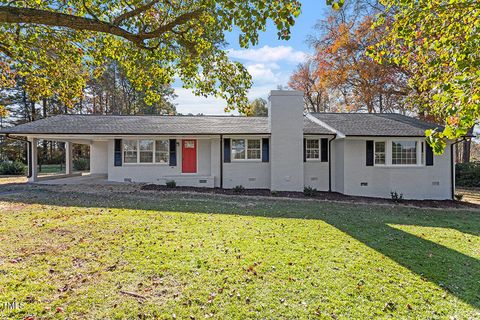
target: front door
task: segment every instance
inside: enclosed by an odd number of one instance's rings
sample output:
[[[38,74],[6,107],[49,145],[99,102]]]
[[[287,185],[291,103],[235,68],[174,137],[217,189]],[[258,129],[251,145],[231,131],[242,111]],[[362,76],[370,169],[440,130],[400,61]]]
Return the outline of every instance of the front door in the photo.
[[[197,171],[197,147],[196,140],[182,140],[182,173],[196,173]]]

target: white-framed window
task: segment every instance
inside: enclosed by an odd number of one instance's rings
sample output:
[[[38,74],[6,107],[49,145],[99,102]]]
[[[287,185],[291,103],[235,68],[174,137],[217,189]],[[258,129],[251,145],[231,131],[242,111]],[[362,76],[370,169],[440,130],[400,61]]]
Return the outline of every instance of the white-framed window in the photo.
[[[156,163],[161,164],[165,164],[169,162],[169,140],[167,139],[154,140],[150,139],[141,139],[139,140],[123,140],[123,155],[125,164],[137,164],[135,163],[150,164]]]
[[[417,141],[407,140],[400,140],[398,141],[392,141],[392,165],[417,165]]]
[[[374,140],[374,166],[388,166],[398,167],[405,166],[425,166],[426,143],[424,139],[416,138],[405,138],[385,138]]]
[[[137,163],[138,159],[138,144],[137,140],[123,140],[123,145],[124,163]]]
[[[385,141],[376,141],[374,145],[374,153],[375,165],[385,165],[386,163],[386,146]]]
[[[156,140],[155,143],[155,162],[158,163],[168,163],[169,161],[169,140]]]
[[[140,153],[139,162],[142,163],[153,163],[154,153],[154,141],[152,140],[139,140],[139,149]]]
[[[233,160],[261,160],[261,139],[232,139],[231,156]]]
[[[316,160],[320,159],[320,146],[319,139],[306,139],[306,159],[309,160]]]

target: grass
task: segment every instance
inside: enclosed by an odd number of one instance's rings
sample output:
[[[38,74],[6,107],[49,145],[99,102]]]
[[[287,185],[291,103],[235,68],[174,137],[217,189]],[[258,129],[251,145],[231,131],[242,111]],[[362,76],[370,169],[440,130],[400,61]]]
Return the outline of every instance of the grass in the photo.
[[[299,200],[269,200],[230,196],[180,195],[173,193],[56,192],[46,187],[10,187],[8,192],[0,195],[0,302],[16,300],[22,303],[22,309],[0,311],[7,318],[22,318],[33,314],[36,318],[109,319],[205,319],[257,319],[358,318],[464,319],[480,317],[480,212],[415,209],[398,206],[351,205]]]
[[[39,173],[65,173],[65,165],[61,164],[44,164],[40,166],[39,167]],[[40,169],[41,167],[41,171]]]

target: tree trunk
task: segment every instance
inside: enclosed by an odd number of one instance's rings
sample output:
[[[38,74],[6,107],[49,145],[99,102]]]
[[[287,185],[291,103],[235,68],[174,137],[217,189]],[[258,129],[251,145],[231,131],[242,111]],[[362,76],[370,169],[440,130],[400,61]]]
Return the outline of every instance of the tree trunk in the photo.
[[[35,121],[36,119],[36,113],[35,102],[32,101],[31,104],[31,121]]]
[[[467,163],[470,162],[471,141],[470,139],[463,141],[463,148],[462,161],[463,163]]]

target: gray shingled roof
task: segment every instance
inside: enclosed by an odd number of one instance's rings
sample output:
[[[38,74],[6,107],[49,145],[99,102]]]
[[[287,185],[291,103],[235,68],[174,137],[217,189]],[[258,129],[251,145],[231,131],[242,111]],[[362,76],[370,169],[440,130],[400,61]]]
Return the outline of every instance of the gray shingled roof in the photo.
[[[425,136],[425,130],[437,128],[444,130],[441,126],[423,121],[410,117],[399,114],[395,114],[391,113],[387,114],[349,113],[313,113],[312,115],[329,126],[348,136]]]
[[[304,117],[304,129],[303,127],[304,134],[318,134],[333,135],[336,133],[335,132],[323,126],[318,125],[318,124],[313,122],[309,119],[306,117]]]
[[[18,134],[130,134],[144,134],[148,135],[153,134],[263,134],[268,133],[268,118],[264,117],[245,117],[223,116],[111,116],[89,115],[59,115],[16,126],[11,128],[4,129],[1,133]]]
[[[90,115],[60,115],[8,128],[4,128],[0,133],[9,134],[90,134],[123,135],[188,134],[269,134],[268,117],[216,116],[112,116]],[[332,113],[314,113],[313,116],[338,131],[348,136],[424,136],[425,130],[438,126],[417,119],[397,114]],[[312,121],[304,116],[304,134],[335,134],[330,129]]]

